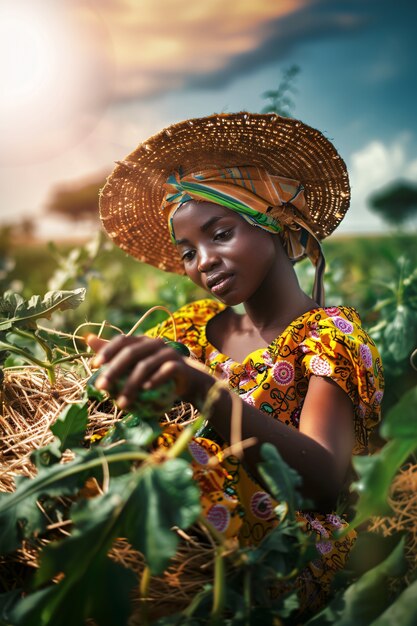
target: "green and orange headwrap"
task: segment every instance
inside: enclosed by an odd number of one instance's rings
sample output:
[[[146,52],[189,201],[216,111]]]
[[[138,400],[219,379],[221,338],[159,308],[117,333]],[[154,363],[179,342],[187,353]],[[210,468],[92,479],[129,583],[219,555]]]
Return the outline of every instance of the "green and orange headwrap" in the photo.
[[[323,278],[325,263],[320,243],[303,217],[308,212],[303,185],[295,180],[270,174],[263,169],[255,166],[235,166],[224,168],[212,168],[184,175],[179,172],[172,173],[165,185],[166,191],[161,207],[167,219],[172,240],[175,241],[173,218],[177,210],[187,201],[194,200],[213,202],[237,212],[250,223],[274,234],[280,234],[289,257],[295,261],[308,256],[317,269],[313,291],[313,297],[320,305],[324,305]]]

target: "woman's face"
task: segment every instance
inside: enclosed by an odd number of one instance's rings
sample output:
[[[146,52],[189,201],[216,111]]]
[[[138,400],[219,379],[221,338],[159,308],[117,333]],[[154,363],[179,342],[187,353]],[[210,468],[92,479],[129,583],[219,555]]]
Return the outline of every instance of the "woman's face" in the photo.
[[[210,292],[218,299],[229,305],[233,305],[248,301],[263,285],[277,261],[277,237],[248,223],[243,217],[231,210],[213,203],[189,201],[176,211],[173,221],[177,249],[184,264],[186,273],[194,283]]]

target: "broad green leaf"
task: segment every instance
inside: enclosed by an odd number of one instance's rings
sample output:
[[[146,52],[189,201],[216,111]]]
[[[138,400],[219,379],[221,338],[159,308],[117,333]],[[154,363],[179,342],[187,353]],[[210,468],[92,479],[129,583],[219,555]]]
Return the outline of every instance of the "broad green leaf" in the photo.
[[[6,592],[0,594],[0,626],[9,626],[11,622],[11,613],[16,604],[19,600],[22,594],[22,589],[13,589],[13,590]]]
[[[199,492],[193,480],[191,468],[182,459],[172,459],[161,465],[140,467],[136,472],[111,479],[107,494],[83,501],[74,507],[72,517],[74,528],[71,536],[59,542],[52,543],[45,547],[42,553],[40,567],[35,576],[35,587],[43,586],[64,570],[65,576],[56,587],[57,591],[48,601],[48,614],[51,624],[74,597],[74,590],[89,585],[89,579],[95,578],[95,592],[100,583],[103,560],[115,537],[125,536],[132,545],[143,552],[153,572],[160,573],[164,570],[177,548],[178,538],[172,526],[187,527],[194,522],[200,511]],[[87,599],[85,589],[81,594],[91,605],[92,599]]]
[[[178,536],[171,530],[174,525],[183,528],[187,528],[196,520],[200,512],[200,495],[199,490],[193,479],[191,467],[185,460],[177,458],[169,460],[161,465],[145,467],[142,480],[138,484],[132,495],[124,522],[124,534],[136,549],[143,553],[153,574],[161,574],[168,564],[170,558],[175,554],[178,543]]]
[[[404,574],[406,567],[404,556],[404,538],[384,561],[364,574],[355,582],[328,604],[326,608],[307,622],[305,626],[324,626],[329,623],[339,626],[367,626],[384,611],[390,602],[389,591],[389,579]],[[399,624],[403,622],[392,622]]]
[[[82,464],[83,459],[79,458],[71,463],[64,465],[55,464],[49,467],[40,468],[37,476],[33,478],[19,477],[15,478],[16,488],[15,493],[6,493],[0,494],[0,553],[4,554],[12,551],[19,547],[22,538],[29,538],[44,531],[47,520],[37,505],[38,500],[46,497],[51,498],[62,495],[74,495],[83,485],[87,476],[86,471],[75,472],[78,465]]]
[[[415,325],[415,319],[416,315],[414,311],[401,303],[397,308],[393,319],[386,327],[384,331],[384,338],[387,344],[388,349],[395,361],[401,361],[409,355],[414,347],[410,342],[410,336]]]
[[[50,587],[30,594],[23,594],[13,606],[9,608],[4,614],[6,618],[6,622],[8,626],[39,626],[48,626],[46,620],[42,614],[43,607],[47,606],[50,598],[53,594],[54,589]]]
[[[380,533],[361,530],[358,535],[350,552],[348,562],[343,574],[344,581],[353,581],[353,577],[356,579],[367,571],[375,567],[387,558],[397,545],[402,536],[399,534],[394,534],[386,538]]]
[[[90,607],[88,616],[93,618],[99,626],[126,626],[129,622],[129,618],[131,611],[132,590],[137,582],[137,578],[133,571],[107,558],[105,562],[105,568],[98,562],[95,567],[96,575],[92,571],[88,571],[80,587],[81,593],[87,597],[86,605]],[[68,596],[68,602],[73,602],[73,596]],[[86,582],[88,582],[88,595],[86,592]],[[82,626],[86,626],[83,621]],[[99,588],[100,592],[96,592]]]
[[[71,585],[84,574],[83,569],[90,568],[96,558],[104,558],[113,541],[117,535],[121,515],[128,499],[118,493],[125,489],[127,493],[128,476],[112,478],[110,490],[102,496],[82,500],[72,508],[72,519],[74,526],[71,536],[63,540],[48,544],[42,551],[40,566],[35,575],[34,584],[38,587],[51,581],[64,567]]]
[[[355,507],[356,513],[350,527],[356,527],[374,515],[381,515],[389,513],[387,498],[392,481],[397,471],[415,449],[415,440],[396,439],[389,442],[377,453],[371,456],[359,456],[353,457],[352,462],[355,469],[359,476],[358,480],[352,485],[352,489],[358,491],[359,499]]]
[[[100,368],[95,371],[88,379],[86,383],[86,390],[88,398],[94,400],[101,401],[99,402],[106,400],[107,394],[96,387],[95,383],[100,374],[102,370]]]
[[[50,429],[55,436],[60,440],[60,448],[61,452],[81,445],[83,441],[88,421],[88,412],[87,401],[80,403],[70,404],[62,411],[55,422]]]
[[[0,331],[10,330],[14,324],[22,328],[36,329],[36,319],[45,318],[50,319],[52,313],[56,310],[63,310],[76,308],[84,299],[86,290],[83,288],[67,291],[51,291],[46,293],[42,300],[40,295],[34,295],[27,302],[21,298],[16,298],[16,294],[7,291],[4,296],[0,301],[0,311],[7,313],[7,317],[0,322]]]
[[[37,476],[33,478],[20,477],[16,478],[16,489],[14,493],[0,494],[0,553],[7,553],[16,549],[23,538],[28,538],[43,531],[45,526],[46,520],[36,503],[38,499],[47,498],[52,498],[63,495],[74,495],[83,487],[88,477],[96,475],[99,480],[102,475],[102,468],[105,463],[111,475],[121,470],[127,471],[126,463],[145,458],[146,454],[138,449],[137,445],[128,443],[109,449],[99,447],[93,448],[89,451],[78,449],[76,458],[71,462],[64,464],[55,464],[51,466],[40,468]]]
[[[142,448],[150,446],[153,441],[159,436],[162,430],[159,424],[155,421],[146,421],[141,420],[136,424],[133,425],[130,420],[133,416],[129,414],[113,425],[100,441],[100,445],[105,446],[121,440],[125,440]]]
[[[417,448],[417,385],[404,394],[400,400],[387,414],[384,418],[381,429],[381,435],[386,439],[399,438],[403,439],[414,440],[416,450]]]
[[[34,463],[38,470],[43,467],[47,467],[59,462],[62,459],[62,455],[59,438],[54,437],[53,441],[45,447],[35,450],[30,456],[31,461]]]
[[[417,603],[416,599],[417,595],[417,581],[414,581],[411,585],[404,590],[400,595],[384,612],[384,613],[371,623],[370,626],[392,626],[396,625],[401,626],[415,626],[417,623]]]
[[[6,291],[2,297],[0,297],[0,314],[6,314],[1,317],[10,317],[14,314],[15,310],[22,306],[25,301],[23,297],[18,293],[10,291]]]
[[[261,454],[263,461],[258,464],[258,471],[274,498],[279,501],[285,501],[288,505],[289,511],[293,516],[295,511],[302,508],[303,499],[298,490],[302,483],[302,479],[296,471],[284,462],[275,446],[269,443],[263,443],[261,450]]]
[[[47,626],[54,624],[67,624],[71,626],[85,626],[86,618],[93,618],[98,626],[126,626],[131,608],[130,603],[132,589],[136,581],[135,576],[132,571],[123,567],[104,556],[98,559],[92,560],[87,569],[83,568],[83,562],[79,561],[76,565],[77,575],[65,565],[64,570],[65,577],[57,584],[53,584],[43,589],[37,590],[22,597],[9,612],[11,623],[15,626]],[[84,570],[82,576],[78,570]]]

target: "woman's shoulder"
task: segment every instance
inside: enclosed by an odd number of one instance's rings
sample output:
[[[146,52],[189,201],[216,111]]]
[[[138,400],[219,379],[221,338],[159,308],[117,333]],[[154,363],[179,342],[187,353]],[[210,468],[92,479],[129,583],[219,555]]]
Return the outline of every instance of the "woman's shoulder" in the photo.
[[[353,307],[341,305],[336,306],[318,307],[309,311],[305,315],[305,321],[307,324],[313,321],[327,321],[333,323],[336,327],[339,319],[343,319],[352,324],[360,326],[362,324],[360,316],[357,310]]]
[[[278,346],[282,343],[300,344],[306,339],[311,338],[318,340],[321,336],[329,333],[334,334],[349,334],[356,333],[361,327],[361,320],[359,314],[353,307],[343,306],[334,306],[330,307],[316,307],[305,312],[293,320],[288,326],[282,335],[278,337],[275,342]]]
[[[348,306],[340,305],[338,306],[326,307],[319,309],[310,316],[308,320],[308,324],[314,324],[315,320],[318,327],[323,334],[330,333],[333,337],[344,338],[347,343],[351,341],[355,342],[375,344],[363,325],[359,312],[354,307]]]
[[[323,307],[309,311],[300,321],[299,327],[302,326],[305,339],[313,339],[316,343],[333,341],[343,344],[346,348],[357,349],[359,344],[366,344],[376,349],[375,344],[365,328],[363,327],[361,318],[357,310],[353,307],[340,305],[340,306]]]

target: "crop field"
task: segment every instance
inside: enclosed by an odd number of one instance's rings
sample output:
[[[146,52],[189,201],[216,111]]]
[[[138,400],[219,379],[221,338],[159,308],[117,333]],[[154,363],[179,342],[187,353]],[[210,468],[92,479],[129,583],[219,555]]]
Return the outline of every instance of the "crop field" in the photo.
[[[199,487],[193,478],[188,444],[204,423],[204,411],[210,410],[210,397],[200,415],[189,405],[176,402],[171,388],[141,394],[131,412],[120,411],[105,393],[95,388],[90,356],[82,337],[91,331],[105,336],[129,332],[150,308],[161,305],[171,311],[194,299],[207,296],[185,278],[169,275],[131,260],[101,237],[77,245],[28,243],[17,247],[6,241],[0,260],[0,493],[0,625],[9,626],[116,626],[139,624],[145,626],[302,626],[411,626],[417,624],[417,305],[417,237],[394,233],[385,237],[339,237],[323,244],[326,258],[326,305],[354,305],[382,354],[386,381],[382,424],[372,444],[373,455],[352,459],[356,477],[352,490],[354,504],[350,525],[358,530],[358,539],[347,567],[337,576],[329,602],[315,614],[297,617],[297,596],[292,585],[311,557],[311,540],[297,525],[296,512],[303,507],[296,473],[286,465],[272,445],[264,444],[259,472],[279,504],[279,524],[256,549],[226,542],[201,516]],[[185,424],[180,436],[162,455],[157,443],[167,421]],[[303,260],[296,271],[305,291],[311,290],[313,271]],[[166,312],[157,308],[134,332],[145,330],[166,317]],[[276,586],[281,590],[276,595],[265,592]]]

